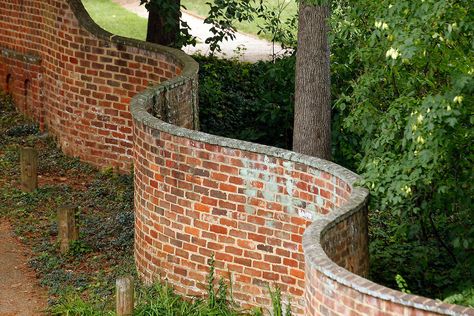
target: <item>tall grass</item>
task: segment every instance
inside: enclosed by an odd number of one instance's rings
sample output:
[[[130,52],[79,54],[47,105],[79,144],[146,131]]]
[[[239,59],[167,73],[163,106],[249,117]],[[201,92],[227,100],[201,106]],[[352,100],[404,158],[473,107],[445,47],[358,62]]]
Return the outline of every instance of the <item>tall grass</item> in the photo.
[[[137,290],[136,298],[137,302],[134,312],[134,316],[263,316],[263,308],[259,307],[249,310],[239,308],[233,299],[231,289],[233,284],[229,284],[221,277],[217,282],[214,265],[214,259],[212,256],[209,261],[209,273],[207,279],[207,292],[205,298],[186,299],[176,293],[171,286],[163,282],[158,282],[150,287],[140,286]],[[52,315],[83,316],[103,316],[116,315],[111,311],[100,310],[96,307],[86,302],[78,294],[69,294],[61,300],[59,304],[50,309]],[[273,310],[272,316],[291,316],[291,306],[284,306],[280,289],[269,289]]]

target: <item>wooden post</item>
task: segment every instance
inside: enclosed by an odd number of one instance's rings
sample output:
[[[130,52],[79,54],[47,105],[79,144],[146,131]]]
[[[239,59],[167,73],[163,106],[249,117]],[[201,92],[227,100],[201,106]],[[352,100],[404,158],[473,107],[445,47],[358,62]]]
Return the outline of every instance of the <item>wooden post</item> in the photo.
[[[116,314],[119,316],[129,316],[133,314],[134,304],[134,292],[133,279],[130,275],[116,280]]]
[[[21,186],[23,191],[28,192],[33,192],[37,188],[38,184],[37,168],[38,166],[38,152],[34,148],[28,147],[24,147],[20,149],[20,157],[21,179]]]
[[[75,208],[70,206],[66,206],[58,209],[58,236],[60,244],[60,250],[62,254],[68,253],[70,242],[78,239],[78,229],[76,228],[75,217]]]

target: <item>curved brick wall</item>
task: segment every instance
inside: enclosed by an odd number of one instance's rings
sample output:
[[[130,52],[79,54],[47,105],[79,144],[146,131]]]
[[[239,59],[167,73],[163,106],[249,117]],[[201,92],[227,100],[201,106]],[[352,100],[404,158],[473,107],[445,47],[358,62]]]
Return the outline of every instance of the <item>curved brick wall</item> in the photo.
[[[132,99],[131,109],[134,120],[134,148],[136,229],[135,252],[137,268],[142,278],[147,282],[160,278],[168,280],[179,293],[193,296],[206,294],[207,260],[215,253],[217,274],[232,279],[234,299],[243,306],[270,306],[268,286],[280,286],[285,297],[292,296],[293,313],[300,315],[474,315],[474,309],[407,294],[384,287],[363,278],[368,272],[367,191],[354,185],[357,175],[330,162],[284,150],[211,135],[174,126],[154,117],[160,110],[160,102],[154,103],[164,87],[156,87],[156,91],[149,90]],[[170,84],[180,87],[173,79]]]
[[[130,171],[132,152],[132,121],[129,109],[130,98],[150,85],[155,85],[184,73],[189,80],[190,87],[197,84],[197,63],[180,51],[113,35],[103,30],[94,23],[84,9],[80,0],[1,0],[0,5],[0,88],[11,93],[20,110],[32,117],[56,137],[64,152],[100,167],[112,166],[125,171]],[[181,95],[179,100],[164,97],[165,102],[173,103],[173,108],[164,106],[163,118],[183,127],[197,128],[197,100],[193,93]]]
[[[235,299],[244,305],[269,305],[266,285],[279,285],[284,293],[292,296],[296,313],[300,315],[474,315],[472,309],[405,294],[379,286],[349,271],[364,276],[368,269],[366,191],[353,186],[356,175],[332,163],[282,150],[213,136],[176,127],[197,128],[197,63],[179,51],[115,36],[100,29],[85,12],[79,0],[2,0],[0,6],[0,87],[12,94],[18,107],[56,135],[64,151],[101,167],[114,166],[126,171],[135,161],[136,261],[140,273],[147,282],[160,276],[172,283],[179,292],[198,296],[205,291],[208,258],[215,252],[218,274],[233,278]],[[128,103],[133,95],[131,112]]]
[[[337,207],[343,205],[355,194],[366,196],[367,192],[351,187],[356,175],[332,163],[282,150],[209,135],[180,128],[155,119],[151,114],[158,110],[153,103],[153,92],[149,91],[132,100],[132,114],[134,118],[135,158],[136,261],[139,272],[148,282],[159,276],[167,279],[183,293],[190,295],[201,295],[206,290],[207,260],[214,252],[218,274],[232,277],[234,298],[243,305],[270,305],[267,285],[278,285],[283,292],[292,296],[295,311],[302,315],[304,310],[305,266],[302,245],[302,237],[306,228],[313,220],[326,217]],[[360,242],[355,246],[360,255],[353,263],[354,269],[365,273],[368,267],[367,242]],[[357,202],[364,206],[365,198]],[[361,236],[366,236],[366,232],[361,230]]]
[[[243,306],[270,306],[268,286],[279,286],[286,297],[291,295],[293,310],[297,315],[431,315],[448,314],[455,315],[472,314],[474,310],[392,290],[363,279],[368,270],[367,191],[354,186],[357,176],[344,168],[326,161],[279,149],[211,135],[174,126],[156,118],[162,111],[160,97],[167,86],[158,86],[133,98],[131,108],[134,124],[134,148],[136,231],[135,250],[137,269],[147,283],[159,278],[166,279],[180,293],[192,296],[206,294],[207,261],[214,253],[218,275],[232,279],[234,299]],[[181,92],[180,78],[170,80],[167,84]]]

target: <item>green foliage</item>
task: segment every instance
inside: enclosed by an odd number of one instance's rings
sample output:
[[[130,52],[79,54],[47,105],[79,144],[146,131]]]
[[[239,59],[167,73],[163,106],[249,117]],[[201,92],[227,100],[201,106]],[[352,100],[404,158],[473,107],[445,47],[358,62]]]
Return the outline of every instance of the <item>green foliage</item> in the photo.
[[[218,283],[218,289],[215,288],[215,274],[214,259],[212,256],[209,261],[208,288],[207,299],[197,298],[193,300],[184,300],[173,291],[172,287],[160,282],[149,288],[142,290],[140,297],[141,302],[136,309],[136,315],[176,316],[224,315],[228,316],[247,315],[251,315],[246,312],[237,310],[228,298],[227,286],[222,278]]]
[[[262,35],[266,38],[269,38],[272,42],[274,46],[278,43],[282,49],[290,48],[291,49],[296,49],[297,43],[297,28],[298,18],[296,14],[290,15],[289,17],[285,17],[287,11],[290,11],[294,1],[290,0],[279,0],[275,5],[270,5],[265,2],[261,2],[257,11],[257,15],[259,23],[258,26],[259,30],[256,34]]]
[[[474,287],[470,287],[472,288],[468,288],[460,293],[457,293],[450,296],[444,299],[444,302],[452,304],[458,304],[468,306],[474,308]]]
[[[84,301],[81,297],[74,293],[69,293],[61,299],[59,303],[53,307],[50,311],[51,315],[74,316],[97,316],[116,315],[112,312],[104,312],[96,310],[93,305]]]
[[[373,242],[371,246],[375,280],[385,284],[393,284],[388,275],[386,268],[391,266],[406,278],[413,292],[442,298],[449,291],[467,286],[466,281],[474,279],[474,215],[472,204],[474,176],[473,169],[474,156],[472,118],[474,111],[474,56],[473,52],[474,16],[471,1],[387,1],[375,2],[360,0],[350,2],[340,1],[333,11],[333,27],[334,31],[332,63],[335,69],[337,122],[340,143],[336,145],[343,148],[343,153],[356,153],[347,158],[348,164],[356,167],[363,177],[361,184],[369,188],[372,195],[371,235]],[[399,261],[400,265],[394,265],[392,261]],[[343,163],[345,157],[338,156]]]
[[[273,290],[269,287],[268,289],[270,294],[273,310],[272,316],[290,316],[292,315],[291,308],[291,302],[289,301],[285,308],[282,301],[281,291],[279,287],[277,287]]]
[[[216,51],[221,52],[220,43],[223,41],[231,40],[235,39],[235,33],[236,31],[235,22],[250,21],[254,20],[257,9],[255,1],[241,0],[215,0],[212,2],[206,2],[210,7],[208,15],[204,21],[207,24],[212,24],[210,31],[213,35],[205,40],[205,44],[210,44],[210,50],[212,54]]]
[[[292,136],[294,73],[294,57],[289,57],[278,59],[274,62],[262,62],[251,64],[208,57],[194,56],[200,64],[200,88],[199,92],[201,129],[206,132],[223,136],[251,141],[287,148],[291,147]]]
[[[399,274],[398,273],[395,277],[395,280],[398,286],[399,290],[403,292],[404,293],[411,294],[411,292],[408,288],[408,285],[405,279]]]
[[[83,240],[79,239],[71,242],[69,247],[69,255],[75,256],[79,256],[84,255],[92,251],[91,247],[86,244]]]

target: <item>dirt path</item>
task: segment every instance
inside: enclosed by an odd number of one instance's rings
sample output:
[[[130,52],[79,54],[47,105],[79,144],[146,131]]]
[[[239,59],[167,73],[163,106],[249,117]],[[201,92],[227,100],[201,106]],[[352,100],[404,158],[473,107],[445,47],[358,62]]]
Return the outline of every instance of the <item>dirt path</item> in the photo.
[[[35,274],[27,265],[28,257],[27,258],[28,250],[13,236],[11,225],[4,219],[0,218],[0,316],[11,316],[16,315],[20,316],[41,315],[45,315],[41,311],[47,307],[47,295],[46,291],[38,286]]]
[[[224,41],[220,44],[223,53],[218,55],[225,58],[230,58],[236,56],[235,51],[240,47],[245,47],[238,59],[244,61],[255,62],[259,60],[271,60],[274,48],[272,43],[247,34],[240,33],[236,33],[236,38],[232,41]],[[197,53],[208,54],[210,50],[209,45],[204,43],[206,38],[213,36],[209,29],[210,29],[210,25],[204,24],[203,19],[184,11],[182,17],[183,21],[187,22],[191,29],[191,34],[197,37],[198,43],[195,47],[191,46],[187,46],[182,49],[189,54]],[[139,5],[139,1],[135,0],[112,0],[121,5],[126,9],[144,18],[148,18],[148,12],[144,6]],[[275,48],[277,54],[281,49],[277,44]]]

